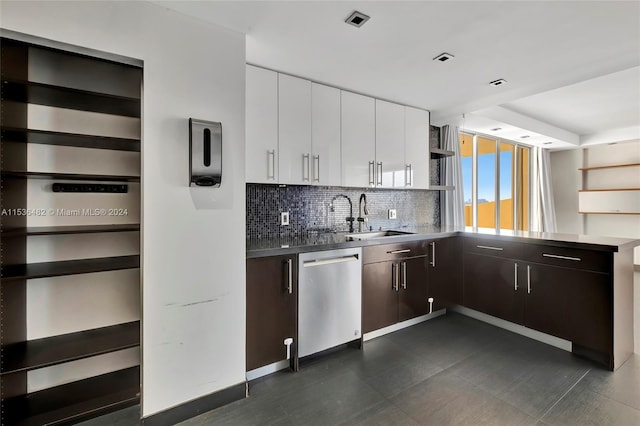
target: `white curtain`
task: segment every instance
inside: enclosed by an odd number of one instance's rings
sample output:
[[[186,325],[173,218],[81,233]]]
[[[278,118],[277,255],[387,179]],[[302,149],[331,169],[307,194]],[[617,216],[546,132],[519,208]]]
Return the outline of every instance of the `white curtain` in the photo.
[[[532,148],[533,159],[532,170],[532,183],[531,187],[532,195],[531,218],[532,219],[531,230],[537,232],[557,232],[557,228],[551,178],[549,150],[538,147]]]
[[[464,207],[464,197],[462,171],[460,151],[459,134],[457,126],[444,125],[441,129],[441,139],[443,142],[443,149],[452,151],[456,154],[451,157],[446,157],[444,164],[444,181],[440,184],[448,186],[454,186],[456,190],[450,191],[444,191],[444,201],[442,210],[442,222],[445,227],[457,230],[463,230],[465,226]]]

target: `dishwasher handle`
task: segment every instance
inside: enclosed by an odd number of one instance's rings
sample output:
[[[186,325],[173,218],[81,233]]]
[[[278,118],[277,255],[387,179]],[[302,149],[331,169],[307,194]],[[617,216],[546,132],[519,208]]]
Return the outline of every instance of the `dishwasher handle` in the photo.
[[[308,267],[322,266],[325,265],[341,263],[356,261],[360,258],[358,254],[349,255],[325,259],[316,259],[308,261],[303,261],[303,267],[307,268]]]

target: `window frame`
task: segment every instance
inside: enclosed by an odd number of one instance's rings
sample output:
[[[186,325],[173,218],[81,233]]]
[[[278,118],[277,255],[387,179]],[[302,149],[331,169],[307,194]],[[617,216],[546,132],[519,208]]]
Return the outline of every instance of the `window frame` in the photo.
[[[471,219],[472,228],[478,229],[478,138],[484,138],[495,142],[495,159],[494,163],[495,171],[495,180],[494,185],[495,197],[495,227],[485,229],[494,229],[497,231],[510,230],[506,228],[501,228],[500,217],[500,144],[505,143],[513,146],[512,168],[513,172],[512,186],[513,200],[512,204],[513,224],[513,232],[520,231],[520,215],[518,213],[518,207],[521,203],[522,193],[523,192],[520,188],[520,180],[522,177],[522,149],[528,150],[528,183],[529,189],[527,192],[527,228],[531,223],[531,180],[532,162],[533,158],[532,151],[533,146],[519,142],[467,130],[459,130],[459,141],[462,141],[461,136],[465,135],[472,138],[471,180],[472,184],[471,193]]]

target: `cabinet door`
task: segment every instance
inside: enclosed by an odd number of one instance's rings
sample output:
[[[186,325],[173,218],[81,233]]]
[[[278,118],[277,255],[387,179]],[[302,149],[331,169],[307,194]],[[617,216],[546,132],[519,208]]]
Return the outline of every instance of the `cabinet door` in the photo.
[[[529,264],[528,279],[524,289],[527,293],[525,307],[525,326],[566,339],[583,346],[609,353],[612,347],[613,316],[612,311],[612,280],[609,274],[537,264]]]
[[[372,98],[341,90],[341,124],[342,146],[342,186],[363,187],[374,186],[375,182],[374,170],[375,166],[375,104]]]
[[[523,324],[524,320],[524,302],[523,298],[526,291],[526,286],[521,277],[521,271],[525,268],[525,263],[519,263],[511,259],[507,259],[470,253],[464,253],[464,305],[470,308],[514,323]],[[518,280],[516,284],[516,272],[518,273]],[[516,263],[519,269],[516,271]]]
[[[375,100],[375,107],[376,114],[375,127],[376,131],[375,138],[376,170],[376,186],[389,188],[405,186],[405,176],[406,172],[404,159],[405,155],[404,106],[380,100]]]
[[[462,304],[462,287],[460,263],[462,260],[460,242],[458,238],[452,237],[437,240],[430,242],[428,277],[428,297],[434,298],[433,307],[433,311],[438,310],[456,305]]]
[[[430,182],[430,156],[429,151],[430,119],[429,112],[411,107],[405,107],[405,166],[407,170],[407,186],[418,189],[428,189]]]
[[[284,184],[311,184],[311,82],[303,79],[282,74],[278,74],[278,147],[279,151],[278,160],[278,182]]]
[[[398,319],[398,292],[394,287],[395,280],[399,277],[399,271],[396,264],[392,262],[381,262],[363,265],[363,288],[362,292],[363,308],[363,332],[367,333],[396,323]]]
[[[312,110],[312,134],[311,183],[318,185],[341,186],[341,123],[340,90],[312,82],[311,90]]]
[[[278,151],[278,77],[276,72],[248,65],[246,69],[246,151],[245,158],[247,182],[260,183],[275,183],[278,179],[277,161]]]
[[[427,299],[427,285],[428,258],[425,256],[399,261],[400,275],[399,304],[398,321],[403,321],[429,313],[429,305]]]
[[[247,259],[246,312],[246,365],[247,371],[286,359],[286,348],[283,343],[285,338],[292,337],[296,340],[297,263],[295,256],[277,256],[273,257]]]

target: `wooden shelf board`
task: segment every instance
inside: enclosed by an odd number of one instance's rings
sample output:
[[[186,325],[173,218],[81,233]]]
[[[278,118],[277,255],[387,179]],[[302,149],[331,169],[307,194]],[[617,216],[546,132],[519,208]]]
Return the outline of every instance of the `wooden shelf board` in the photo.
[[[141,104],[140,99],[125,97],[65,87],[28,81],[8,80],[2,80],[2,87],[3,99],[8,100],[64,108],[133,117],[140,118]]]
[[[72,226],[29,227],[5,230],[2,231],[3,237],[24,236],[37,236],[52,235],[73,234],[96,233],[119,232],[140,231],[140,224],[109,224],[107,225],[94,225]]]
[[[3,348],[2,374],[8,374],[40,368],[139,346],[140,342],[140,321],[135,321],[127,323],[57,336],[12,344]]]
[[[640,212],[590,212],[580,211],[577,213],[582,214],[601,214],[620,215],[640,215]]]
[[[5,142],[12,142],[42,144],[64,146],[82,147],[86,148],[103,149],[140,152],[140,139],[131,139],[70,133],[30,129],[24,129],[8,127],[2,127],[2,140]]]
[[[455,155],[455,152],[438,148],[430,148],[430,155],[432,159],[434,159],[453,156]]]
[[[140,176],[107,175],[99,175],[79,174],[63,173],[43,172],[21,171],[2,171],[2,178],[21,178],[44,179],[74,180],[93,181],[127,182],[140,182]]]
[[[640,163],[629,163],[627,164],[622,164],[603,166],[585,167],[577,169],[581,171],[596,170],[607,169],[618,168],[627,167],[640,166]]]
[[[125,408],[139,403],[140,387],[140,367],[132,367],[106,374],[35,392],[27,395],[11,398],[3,402],[3,420],[10,424],[18,426],[45,425],[57,425],[77,422],[81,420]]]
[[[640,188],[611,188],[609,189],[601,189],[583,190],[579,190],[579,192],[601,192],[620,191],[640,191]]]
[[[132,255],[130,256],[125,256],[98,258],[50,262],[46,262],[3,266],[1,271],[2,275],[2,280],[21,279],[29,279],[60,276],[127,269],[140,268],[140,255]]]

